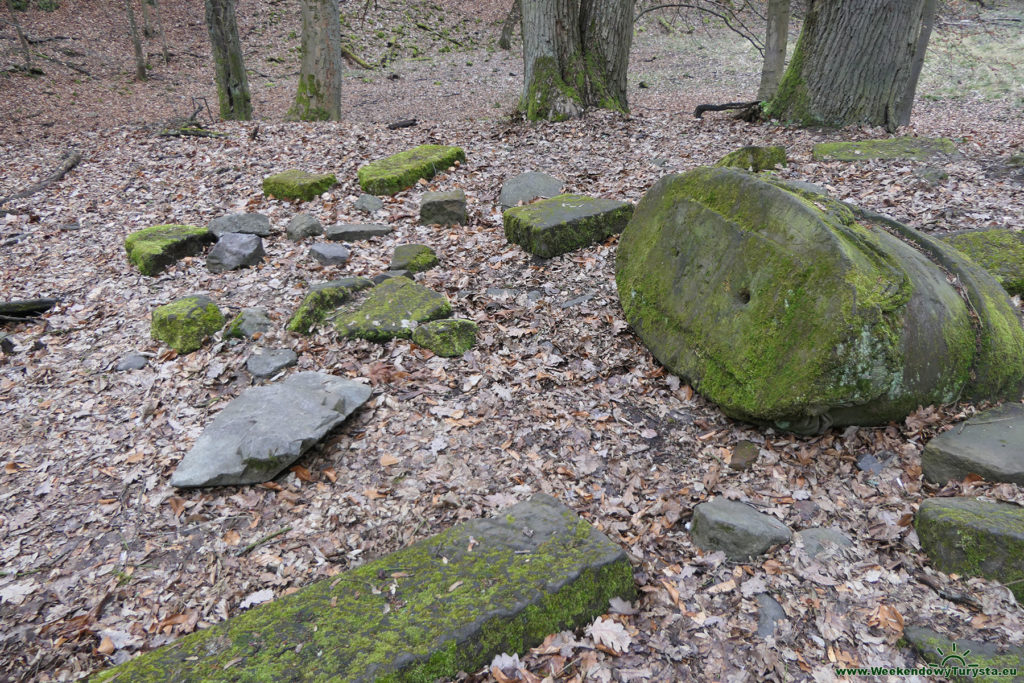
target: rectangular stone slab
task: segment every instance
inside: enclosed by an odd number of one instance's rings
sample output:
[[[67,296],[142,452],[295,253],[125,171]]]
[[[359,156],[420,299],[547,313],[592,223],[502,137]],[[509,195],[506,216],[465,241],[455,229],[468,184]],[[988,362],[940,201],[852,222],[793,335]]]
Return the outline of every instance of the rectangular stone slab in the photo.
[[[611,597],[631,599],[635,596],[631,567],[622,549],[555,499],[542,494],[499,512],[494,518],[470,521],[344,573],[326,579],[94,676],[91,681],[204,681],[428,681],[482,668],[498,653],[523,653],[551,633],[580,627],[607,611]]]
[[[564,194],[528,205],[510,208],[504,212],[504,231],[508,241],[518,244],[531,253],[546,259],[576,250],[601,241],[614,234],[621,233],[632,216],[633,206],[628,202],[578,195]]]
[[[1017,403],[1007,403],[1001,406],[984,411],[962,424],[933,438],[924,448],[921,458],[922,471],[926,480],[943,485],[950,480],[960,480],[972,473],[979,475],[989,481],[1009,482],[1024,486],[1024,405]]]
[[[416,184],[420,178],[430,179],[438,172],[449,168],[457,161],[465,161],[465,153],[460,147],[439,145],[422,145],[411,149],[370,163],[358,169],[358,178],[360,185],[365,192],[377,195],[393,195]]]

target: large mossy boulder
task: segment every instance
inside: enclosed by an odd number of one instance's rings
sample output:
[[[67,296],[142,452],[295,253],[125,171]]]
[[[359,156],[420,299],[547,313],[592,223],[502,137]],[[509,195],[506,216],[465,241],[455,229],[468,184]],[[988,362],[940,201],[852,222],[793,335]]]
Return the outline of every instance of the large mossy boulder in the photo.
[[[1024,233],[1013,230],[996,229],[966,232],[942,238],[984,268],[1011,294],[1024,295]]]
[[[358,178],[360,185],[365,192],[377,195],[393,195],[416,184],[419,179],[431,179],[435,174],[452,166],[466,159],[464,151],[460,147],[440,145],[422,145],[411,149],[370,163],[358,169]]]
[[[153,339],[163,342],[180,353],[190,353],[200,348],[205,338],[220,330],[225,325],[225,318],[215,303],[209,298],[203,295],[190,295],[154,309],[152,313],[151,332]]]
[[[216,241],[216,236],[206,228],[197,226],[176,224],[167,224],[149,227],[131,234],[125,239],[125,248],[130,262],[137,267],[143,275],[155,276],[180,259],[200,253],[206,245]]]
[[[906,160],[927,161],[933,159],[955,157],[958,153],[954,142],[947,138],[920,138],[907,136],[887,139],[856,141],[846,141],[814,144],[811,157],[816,161],[845,161],[849,162],[875,160]]]
[[[616,276],[620,300],[628,322],[667,369],[689,380],[728,415],[795,431],[816,432],[833,425],[873,425],[901,419],[919,406],[970,398],[1020,397],[1024,368],[1024,330],[1005,292],[993,278],[951,248],[891,220],[800,189],[725,168],[702,168],[661,179],[641,201],[620,240]],[[966,297],[948,282],[943,268],[959,275]]]
[[[299,199],[305,201],[310,201],[338,183],[333,173],[315,174],[297,169],[291,169],[286,171],[266,177],[263,181],[263,191],[266,196],[271,196],[281,199]]]

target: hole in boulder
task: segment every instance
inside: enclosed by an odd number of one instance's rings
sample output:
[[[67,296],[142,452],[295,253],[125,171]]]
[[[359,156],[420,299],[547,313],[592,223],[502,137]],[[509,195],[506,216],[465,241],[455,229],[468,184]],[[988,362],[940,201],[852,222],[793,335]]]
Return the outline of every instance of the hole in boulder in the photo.
[[[749,289],[743,288],[737,293],[736,297],[739,302],[744,305],[749,303],[751,297]]]

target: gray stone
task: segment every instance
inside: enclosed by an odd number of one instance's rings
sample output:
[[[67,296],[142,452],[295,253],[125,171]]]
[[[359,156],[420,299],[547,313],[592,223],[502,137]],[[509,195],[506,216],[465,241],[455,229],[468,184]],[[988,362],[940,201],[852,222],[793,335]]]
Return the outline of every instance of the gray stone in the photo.
[[[499,202],[502,210],[519,205],[520,203],[527,204],[538,198],[550,198],[562,193],[564,186],[563,182],[545,173],[534,171],[530,171],[511,178],[504,183],[500,191]]]
[[[768,551],[772,546],[789,542],[793,534],[782,522],[743,503],[717,498],[711,501],[697,505],[693,511],[691,534],[696,544],[706,550],[722,550],[732,560],[749,560]]]
[[[627,202],[576,195],[560,195],[530,205],[511,208],[505,211],[503,220],[506,239],[523,247],[527,252],[543,258],[550,258],[594,244],[623,231],[633,212],[633,205]]]
[[[224,336],[228,338],[253,338],[270,330],[273,325],[264,307],[245,308],[229,323]]]
[[[948,174],[945,170],[931,166],[922,166],[914,169],[914,175],[930,186],[934,186],[948,179]]]
[[[396,338],[411,338],[415,328],[420,324],[451,316],[451,306],[446,296],[402,277],[390,278],[375,287],[357,309],[339,316],[334,324],[342,336],[355,337],[380,342]]]
[[[951,679],[960,683],[971,681],[994,683],[998,681],[1005,683],[1024,683],[1024,648],[999,645],[989,642],[960,638],[952,639],[926,627],[908,624],[903,631],[904,638],[925,661],[934,666],[947,666],[964,668],[975,667],[982,669],[1016,669],[1018,675],[997,677],[981,676],[956,676]]]
[[[366,240],[376,237],[386,236],[394,230],[391,226],[380,224],[336,224],[325,227],[325,236],[328,240],[349,242],[353,241]]]
[[[339,244],[316,244],[310,248],[310,255],[321,264],[326,265],[343,265],[348,262],[350,255],[349,249]]]
[[[373,276],[372,281],[375,284],[379,284],[389,279],[397,277],[405,277],[411,279],[415,278],[413,274],[406,270],[389,270]]]
[[[148,364],[148,358],[137,352],[130,352],[123,357],[118,363],[115,370],[119,372],[142,369]]]
[[[869,453],[863,453],[857,459],[857,466],[859,470],[873,474],[880,474],[884,469],[889,459],[880,459],[874,455]]]
[[[207,256],[206,267],[210,272],[219,273],[237,269],[258,264],[265,255],[261,237],[254,234],[240,233],[223,233]]]
[[[420,215],[420,222],[427,225],[433,224],[446,225],[465,225],[468,221],[468,216],[466,202],[466,195],[462,189],[440,192],[426,192],[421,196]]]
[[[301,213],[293,217],[286,226],[286,233],[289,240],[296,242],[300,241],[305,238],[323,234],[324,230],[322,225],[318,219],[309,214]]]
[[[350,299],[354,292],[375,285],[371,280],[359,277],[348,277],[313,285],[287,324],[287,330],[303,334],[308,334],[314,326],[322,322],[328,314]]]
[[[1009,403],[980,413],[966,422],[933,438],[924,448],[920,459],[925,479],[933,483],[945,485],[949,480],[961,480],[968,474],[977,474],[986,480],[1024,484],[1024,405],[1017,403]]]
[[[0,333],[0,352],[9,355],[14,353],[15,347],[14,342],[12,337],[6,333]]]
[[[210,222],[209,231],[219,238],[226,233],[237,233],[257,235],[261,237],[265,237],[271,235],[271,229],[269,218],[263,214],[253,213],[231,214],[217,218]]]
[[[389,270],[406,270],[412,273],[422,272],[428,270],[438,264],[438,259],[434,251],[429,246],[418,244],[403,244],[395,248]]]
[[[100,680],[145,683],[172,681],[427,681],[455,679],[460,672],[484,669],[500,653],[524,654],[550,633],[581,628],[608,611],[611,599],[634,600],[635,588],[630,564],[623,550],[561,503],[540,493],[530,500],[502,510],[492,518],[473,520],[247,611],[99,674]]]
[[[564,302],[559,306],[562,310],[579,306],[592,300],[596,295],[593,291],[585,294],[575,297]]]
[[[379,198],[370,194],[362,193],[354,204],[354,208],[360,211],[368,214],[372,214],[383,209],[383,201]]]
[[[268,481],[295,461],[370,397],[371,390],[367,385],[317,372],[304,372],[291,375],[282,382],[248,389],[226,406],[203,432],[175,470],[170,483],[176,487],[189,487],[259,483]]]
[[[756,461],[760,453],[760,447],[755,443],[748,440],[744,440],[737,443],[734,447],[729,463],[729,467],[734,470],[745,470],[750,468]]]
[[[833,528],[827,528],[813,527],[796,533],[794,538],[802,543],[803,551],[807,556],[814,558],[820,555],[833,546],[840,548],[847,548],[853,545],[851,540],[842,532]]]
[[[777,628],[776,623],[787,619],[784,609],[769,593],[760,593],[754,596],[759,608],[758,617],[758,624],[757,635],[762,638],[766,638],[775,634]]]
[[[298,357],[292,349],[260,349],[250,356],[246,363],[246,368],[252,376],[262,378],[272,377],[285,368],[293,366],[297,363]]]
[[[129,260],[146,276],[155,276],[180,259],[197,254],[203,250],[207,244],[214,242],[216,238],[208,229],[191,225],[167,224],[154,226],[132,233],[124,241]]]

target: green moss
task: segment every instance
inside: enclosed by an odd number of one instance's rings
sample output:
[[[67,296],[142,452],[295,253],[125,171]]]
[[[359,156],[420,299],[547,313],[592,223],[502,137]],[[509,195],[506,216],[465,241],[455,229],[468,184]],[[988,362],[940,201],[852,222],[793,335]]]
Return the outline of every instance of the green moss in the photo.
[[[454,165],[456,161],[465,161],[465,152],[459,147],[439,145],[423,145],[371,163],[359,168],[358,177],[360,185],[365,192],[380,195],[393,195],[416,184],[420,178],[430,179],[437,173]]]
[[[333,173],[321,174],[313,174],[297,169],[291,169],[287,171],[266,177],[263,181],[263,191],[266,196],[272,196],[282,199],[298,199],[310,201],[338,183]]]
[[[943,239],[989,272],[1011,294],[1024,295],[1024,240],[1021,233],[1006,229],[992,229],[958,234]]]
[[[289,331],[301,334],[309,334],[314,326],[322,322],[333,311],[350,298],[353,293],[362,289],[373,286],[372,281],[358,276],[319,284],[313,286],[289,321],[286,327]]]
[[[532,79],[522,97],[520,107],[528,120],[535,121],[540,120],[561,121],[579,115],[584,109],[582,90],[583,80],[582,72],[577,72],[579,80],[575,85],[568,84],[563,78],[556,59],[552,57],[539,57],[533,61]]]
[[[521,246],[530,253],[546,258],[557,256],[594,244],[622,231],[633,214],[633,205],[627,202],[590,197],[582,195],[563,194],[527,205],[510,208],[503,213],[503,223],[506,239]]]
[[[937,157],[957,155],[956,145],[949,138],[929,138],[900,137],[890,139],[849,142],[818,143],[813,147],[812,156],[815,161],[859,161],[881,159],[900,159],[924,161]]]
[[[432,268],[438,264],[439,260],[434,251],[426,245],[414,244],[396,246],[390,266],[390,270],[405,270],[411,273],[423,272]]]
[[[393,277],[376,286],[364,302],[355,310],[340,315],[335,322],[336,327],[343,336],[356,337],[378,342],[382,342],[395,338],[411,338],[414,330],[419,324],[448,317],[452,311],[450,303],[444,295],[422,286],[405,277]]]
[[[446,357],[455,357],[460,356],[474,346],[476,340],[477,326],[472,320],[455,319],[429,322],[416,328],[412,335],[412,340],[417,344],[429,349],[439,356]]]
[[[125,248],[130,262],[137,267],[142,274],[149,276],[155,276],[181,258],[199,253],[206,244],[214,242],[216,237],[205,228],[189,225],[165,224],[150,227],[130,234],[125,240]]]
[[[286,120],[297,121],[325,121],[331,119],[330,111],[318,105],[324,100],[325,96],[322,88],[314,74],[308,74],[304,77],[300,75],[296,96],[293,105],[286,116]]]
[[[152,314],[151,332],[153,339],[163,342],[180,353],[189,353],[200,348],[204,339],[222,328],[225,322],[224,317],[214,302],[201,294],[184,297],[173,302],[156,308]]]
[[[729,167],[758,172],[773,169],[777,166],[785,166],[787,162],[785,148],[781,146],[762,147],[758,146],[745,146],[726,155],[715,165],[721,167]]]
[[[962,639],[950,639],[930,629],[908,625],[904,633],[904,641],[901,645],[910,644],[928,663],[938,666],[951,666],[965,668],[968,675],[951,677],[953,681],[976,683],[1019,683],[1024,671],[1024,651],[1020,648],[1009,648],[1001,653],[994,644]],[[1000,670],[1017,669],[1016,674],[1000,675],[980,675],[980,669]],[[976,670],[968,670],[971,666],[979,668]],[[961,663],[969,665],[961,667]]]

